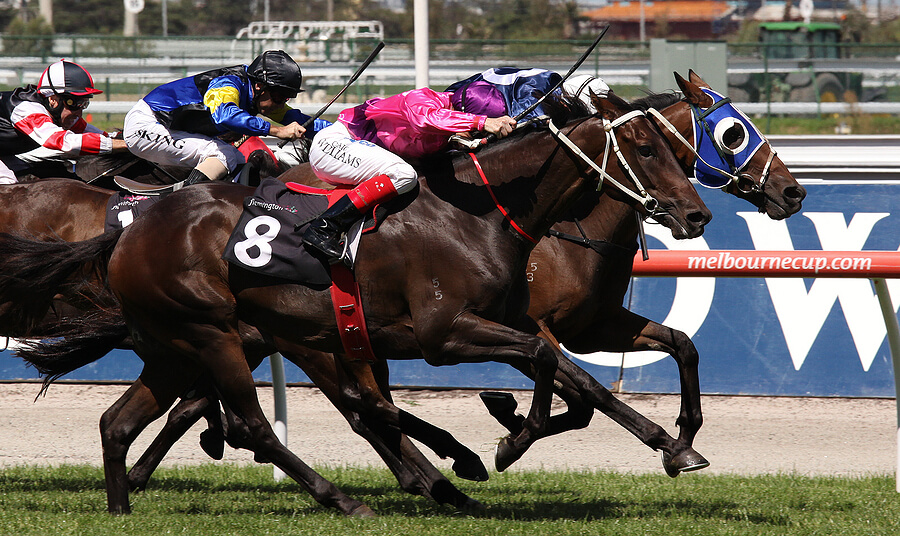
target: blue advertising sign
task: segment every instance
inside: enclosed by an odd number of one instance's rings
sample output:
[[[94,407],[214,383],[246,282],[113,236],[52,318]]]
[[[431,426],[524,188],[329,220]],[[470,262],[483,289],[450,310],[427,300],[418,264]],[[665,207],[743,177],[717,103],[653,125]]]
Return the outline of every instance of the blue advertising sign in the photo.
[[[700,380],[703,393],[818,396],[894,396],[893,376],[884,323],[872,284],[868,279],[708,278],[667,278],[641,277],[633,280],[626,304],[632,311],[688,333],[700,353]],[[669,231],[656,224],[646,227],[650,249],[821,250],[853,251],[870,250],[900,251],[900,183],[856,182],[818,182],[806,185],[808,193],[801,212],[784,221],[772,221],[745,202],[712,189],[699,192],[715,216],[701,239],[674,241]],[[621,379],[625,391],[667,393],[680,391],[675,360],[657,351],[640,353],[573,355],[575,361],[606,387]],[[391,361],[392,385],[500,388],[532,388],[532,382],[507,365],[489,364],[434,367],[420,361]],[[69,375],[67,379],[92,380],[133,380],[140,374],[141,362],[132,352],[118,351]],[[36,374],[8,352],[0,352],[0,379],[37,378]],[[297,367],[286,366],[288,382],[305,382],[309,380]],[[900,302],[900,281],[887,281],[896,305]],[[266,362],[255,373],[258,380],[272,379]]]

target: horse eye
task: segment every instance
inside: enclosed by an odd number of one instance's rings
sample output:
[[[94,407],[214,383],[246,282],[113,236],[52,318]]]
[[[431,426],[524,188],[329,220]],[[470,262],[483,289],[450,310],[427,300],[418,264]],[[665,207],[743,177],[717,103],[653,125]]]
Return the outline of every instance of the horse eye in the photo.
[[[732,150],[736,150],[742,143],[745,137],[745,132],[741,125],[735,125],[724,132],[722,139],[724,146]]]
[[[643,157],[652,157],[654,154],[652,147],[651,147],[647,145],[643,145],[645,146],[640,146],[638,149],[638,153]]]

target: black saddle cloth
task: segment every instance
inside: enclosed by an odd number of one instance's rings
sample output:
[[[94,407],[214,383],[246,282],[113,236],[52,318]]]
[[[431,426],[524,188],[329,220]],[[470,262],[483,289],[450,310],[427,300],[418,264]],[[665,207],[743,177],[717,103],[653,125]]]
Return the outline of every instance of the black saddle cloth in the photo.
[[[222,259],[250,271],[264,275],[297,282],[313,287],[326,287],[332,284],[328,262],[322,258],[311,255],[303,245],[301,237],[309,223],[327,208],[328,200],[326,195],[303,194],[289,190],[283,183],[275,179],[263,179],[253,195],[245,198],[243,212],[226,246]]]
[[[128,225],[147,210],[161,198],[158,196],[150,196],[138,195],[127,192],[118,192],[111,197],[107,204],[107,208],[105,224],[105,232],[121,229]]]

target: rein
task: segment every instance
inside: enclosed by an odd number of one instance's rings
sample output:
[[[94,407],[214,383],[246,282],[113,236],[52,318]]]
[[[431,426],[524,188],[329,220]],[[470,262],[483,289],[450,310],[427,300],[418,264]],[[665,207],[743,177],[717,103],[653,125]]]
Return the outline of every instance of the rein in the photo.
[[[615,128],[637,117],[644,117],[645,113],[640,110],[633,110],[617,118],[613,121],[602,119],[607,142],[604,147],[603,163],[602,167],[589,157],[570,139],[550,121],[548,123],[549,129],[559,143],[568,148],[574,156],[579,158],[598,173],[600,178],[597,190],[601,189],[605,180],[636,201],[642,206],[653,216],[663,213],[659,206],[659,202],[647,192],[620,150],[617,139],[614,133]],[[508,212],[500,203],[493,191],[479,161],[473,152],[468,153],[474,164],[495,205],[510,225],[523,237],[536,245],[538,241],[525,232],[511,217]],[[628,189],[605,171],[611,148],[620,164],[627,173],[637,188],[638,192]]]
[[[518,224],[516,224],[504,207],[500,203],[493,191],[479,161],[474,153],[470,152],[468,153],[472,160],[489,193],[497,208],[514,229],[523,237],[536,245],[538,241],[525,232]]]

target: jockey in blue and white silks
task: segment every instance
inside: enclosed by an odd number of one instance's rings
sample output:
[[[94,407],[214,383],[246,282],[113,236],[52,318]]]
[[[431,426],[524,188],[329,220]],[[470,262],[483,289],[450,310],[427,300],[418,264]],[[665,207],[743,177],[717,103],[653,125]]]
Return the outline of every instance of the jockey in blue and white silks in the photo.
[[[704,186],[712,188],[722,188],[731,182],[749,162],[762,145],[766,143],[766,139],[749,118],[731,104],[731,100],[708,88],[700,88],[713,99],[714,104],[706,109],[694,108],[694,146],[700,157],[695,160],[695,172],[697,180]]]
[[[471,82],[483,80],[490,83],[501,92],[506,103],[508,115],[517,117],[520,113],[527,109],[562,79],[560,74],[546,69],[532,68],[498,67],[486,70],[449,86],[445,91],[454,91]],[[591,108],[588,89],[602,97],[607,95],[609,88],[601,79],[584,75],[567,78],[562,87],[567,93],[581,99]],[[545,115],[539,104],[535,109],[520,119],[531,119]]]

